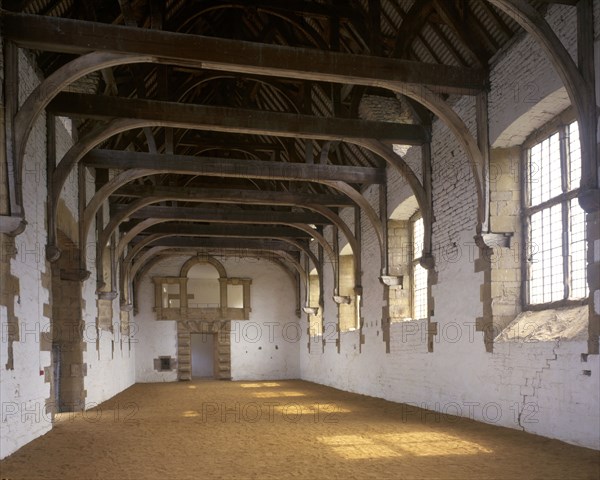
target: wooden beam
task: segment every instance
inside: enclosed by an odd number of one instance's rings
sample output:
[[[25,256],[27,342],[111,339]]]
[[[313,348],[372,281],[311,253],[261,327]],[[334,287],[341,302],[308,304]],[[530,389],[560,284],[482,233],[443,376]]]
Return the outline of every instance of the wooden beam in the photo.
[[[184,147],[192,147],[197,148],[201,145],[202,150],[229,149],[241,150],[251,152],[266,152],[279,154],[286,151],[284,147],[281,143],[274,143],[254,141],[250,141],[240,138],[233,142],[231,138],[223,135],[208,135],[204,132],[193,131],[188,131],[178,140],[177,145]]]
[[[251,178],[277,180],[296,180],[320,182],[326,180],[330,180],[361,184],[379,184],[385,182],[385,169],[361,167],[312,164],[261,161],[229,158],[202,157],[179,155],[169,155],[123,151],[94,149],[84,159],[84,163],[87,167],[118,169],[143,168],[166,172],[235,178]]]
[[[405,58],[409,57],[411,46],[413,41],[425,25],[433,7],[431,0],[416,0],[413,4],[403,20],[397,42],[394,48],[393,56]]]
[[[299,252],[298,248],[282,240],[262,239],[246,238],[242,239],[236,238],[205,238],[183,237],[168,237],[154,241],[151,246],[195,248],[200,248],[233,249],[241,251],[248,250],[278,250],[292,252]]]
[[[486,65],[489,55],[485,49],[483,36],[478,34],[479,32],[472,28],[471,24],[463,19],[455,5],[447,0],[434,0],[435,9],[442,19],[454,32],[461,40],[465,48],[470,52],[482,68]]]
[[[334,3],[333,5],[317,3],[301,0],[287,0],[283,2],[280,0],[262,0],[258,1],[254,0],[250,2],[247,0],[228,0],[226,4],[228,6],[246,7],[250,6],[257,11],[276,12],[287,15],[297,15],[322,19],[333,18],[338,18],[344,20],[350,20],[360,22],[365,19],[354,9],[351,6],[343,4],[339,6]],[[223,0],[204,0],[201,5],[201,11],[215,8],[217,6],[223,6]]]
[[[289,238],[293,238],[309,240],[312,237],[307,233],[295,228],[279,226],[229,225],[201,225],[189,223],[173,222],[175,223],[163,223],[148,227],[139,237],[151,234],[175,234],[185,236],[191,235],[201,237],[256,238],[270,238],[274,239]]]
[[[561,4],[565,5],[576,6],[578,2],[578,0],[537,0],[543,3],[556,4]]]
[[[193,208],[187,207],[161,206],[146,206],[129,215],[129,219],[144,219],[148,218],[165,219],[176,218],[182,220],[193,220],[200,219],[206,221],[214,221],[236,223],[275,224],[294,223],[311,225],[328,225],[332,222],[319,214],[308,212],[298,212],[294,211],[286,212],[267,210],[244,210],[233,207],[210,207],[194,206]],[[127,209],[126,205],[115,204],[111,206],[111,216]],[[122,223],[121,228],[127,230]]]
[[[2,11],[4,37],[26,48],[67,53],[82,54],[94,51],[108,51],[125,54],[146,54],[155,56],[162,63],[183,64],[209,69],[322,81],[384,87],[399,83],[428,86],[439,92],[473,94],[485,87],[486,76],[483,71],[442,65],[403,60],[246,42],[210,37],[103,24],[55,17],[39,16]]]
[[[195,125],[195,128],[232,133],[267,135],[301,138],[313,138],[325,140],[337,140],[363,138],[371,138],[398,144],[419,145],[428,140],[427,130],[418,125],[325,117],[214,106],[185,104],[143,99],[132,99],[108,96],[71,93],[61,93],[46,107],[56,115],[82,117],[104,120],[118,117],[159,122],[166,124],[182,124]]]
[[[207,203],[228,203],[262,205],[303,205],[312,204],[339,207],[353,206],[355,204],[347,197],[342,195],[312,194],[293,193],[281,191],[269,191],[201,188],[181,187],[146,186],[124,186],[113,195],[124,197],[161,197],[186,201],[201,201]]]

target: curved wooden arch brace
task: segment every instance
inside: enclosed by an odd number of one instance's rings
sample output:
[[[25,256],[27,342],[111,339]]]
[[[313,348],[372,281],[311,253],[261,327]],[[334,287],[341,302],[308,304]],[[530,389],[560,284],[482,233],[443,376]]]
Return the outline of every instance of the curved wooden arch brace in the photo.
[[[114,177],[96,192],[94,196],[90,201],[84,211],[83,228],[83,238],[87,238],[91,225],[95,218],[96,213],[104,202],[119,188],[131,181],[146,176],[159,174],[165,172],[157,170],[136,168],[123,171]],[[322,183],[340,191],[358,204],[362,208],[364,208],[371,220],[381,242],[381,226],[377,215],[370,205],[362,195],[351,187],[345,182],[319,181],[315,181],[315,183]],[[174,169],[168,173],[181,173],[188,174],[189,171],[181,171]]]
[[[387,252],[385,246],[385,242],[383,236],[383,226],[378,214],[363,195],[345,182],[329,181],[323,183],[342,192],[350,198],[364,211],[373,227],[377,237],[380,251],[380,270],[382,275],[385,274],[384,269],[385,269]],[[360,269],[360,258],[354,255],[354,262],[357,263],[356,269]]]
[[[177,197],[156,196],[152,197],[141,198],[133,202],[124,210],[113,216],[100,235],[98,242],[100,248],[104,249],[107,245],[110,237],[121,222],[138,210],[153,203],[169,200],[177,200]],[[353,252],[359,252],[356,240],[347,226],[339,216],[331,211],[329,208],[318,205],[305,205],[301,206],[321,214],[341,229],[347,237]],[[321,236],[315,230],[311,228],[311,234],[317,240],[323,239],[324,243],[328,245],[325,239]],[[201,204],[201,199],[196,201]],[[301,225],[299,224],[289,224],[292,225]]]
[[[143,248],[148,246],[153,242],[165,238],[179,235],[176,233],[170,233],[168,234],[155,234],[151,235],[137,244],[135,246],[127,255],[122,264],[122,276],[125,278],[121,280],[121,284],[129,284],[129,279],[135,276],[135,272],[131,273],[132,265],[137,254],[141,252]],[[320,267],[316,256],[307,248],[296,242],[284,238],[280,239],[295,246],[300,250],[306,253],[310,257],[318,271]],[[281,252],[288,260],[293,257],[285,252]],[[149,250],[154,251],[159,247],[154,247]],[[143,259],[147,252],[146,252],[141,255]],[[219,271],[221,275],[224,271],[223,272]]]
[[[161,238],[163,234],[154,234],[149,236],[140,242],[135,245],[128,253],[125,257],[123,261],[124,265],[126,269],[131,265],[132,265],[135,258],[144,248],[152,242]]]
[[[289,23],[299,30],[303,32],[307,37],[313,41],[315,47],[325,50],[329,49],[329,46],[313,27],[302,20],[289,17],[268,8],[261,8],[261,12],[277,17]],[[176,30],[180,32],[199,17],[208,12],[219,9],[228,8],[246,8],[245,4],[237,4],[216,2],[215,4],[206,7],[189,18]]]
[[[150,125],[151,122],[135,121],[128,119],[119,119],[115,121],[110,122],[108,126],[102,125],[98,126],[94,129],[89,134],[76,144],[65,154],[54,172],[48,197],[47,207],[48,209],[48,245],[47,250],[54,254],[48,259],[52,261],[58,258],[54,251],[57,250],[56,245],[57,209],[58,202],[64,185],[71,171],[78,163],[81,158],[97,145],[114,135],[133,128],[140,128],[157,125]]]
[[[477,209],[477,233],[481,232],[483,226],[486,222],[485,215],[485,201],[483,193],[483,180],[484,162],[482,153],[475,139],[460,116],[440,97],[429,89],[425,87],[418,87],[403,85],[402,86],[390,89],[396,92],[411,98],[426,107],[442,120],[455,135],[457,139],[464,149],[471,166],[478,200]],[[420,200],[420,196],[413,187],[413,190],[421,208],[426,207],[424,211],[428,211],[426,199]]]
[[[154,219],[150,218],[143,221],[127,233],[119,242],[117,249],[117,258],[120,258],[124,250],[126,244],[139,233],[150,226],[175,220],[177,219]],[[332,264],[334,279],[337,269],[337,260],[331,247],[323,236],[313,228],[303,224],[291,223],[284,224],[306,232],[312,235],[315,239],[328,253],[329,258]],[[127,255],[122,264],[122,272],[126,265],[129,266],[132,260],[143,247],[143,241],[134,246],[132,250]],[[317,264],[317,272],[322,267]],[[298,302],[300,301],[298,291]],[[296,283],[296,278],[292,277]],[[122,281],[120,286],[124,286]]]
[[[130,276],[129,278],[135,278],[136,275],[140,267],[149,259],[161,252],[167,250],[172,247],[158,246],[159,247],[154,247],[145,252],[139,259],[139,263],[132,264],[129,272]]]
[[[382,81],[380,86],[409,97],[424,105],[432,111],[449,126],[465,149],[467,154],[471,161],[478,194],[478,230],[480,230],[484,215],[483,200],[481,181],[483,169],[483,162],[481,153],[477,144],[462,120],[451,107],[444,102],[440,97],[424,87],[418,89],[398,82],[393,83]],[[172,127],[194,129],[194,125],[175,122],[156,122],[126,119],[119,119],[111,122],[105,127],[99,127],[92,132],[83,140],[76,145],[65,155],[55,171],[52,186],[49,220],[51,227],[49,234],[49,245],[55,245],[55,234],[56,214],[52,205],[57,202],[63,185],[71,170],[83,156],[96,145],[113,135],[129,129],[153,126],[168,126]],[[403,159],[388,149],[384,159],[395,166],[405,178],[418,198],[423,195],[423,189],[415,175]],[[377,141],[366,140],[351,142],[364,146],[369,149],[375,148],[374,153],[383,150]]]
[[[310,234],[323,248],[328,257],[330,262],[332,263],[333,273],[335,275],[337,271],[337,259],[335,255],[334,251],[323,235],[313,228],[307,225],[295,223],[290,223],[288,224],[284,224],[301,230],[306,232]]]
[[[130,230],[120,239],[116,249],[116,255],[118,259],[123,255],[125,248],[130,241],[143,231],[152,226],[163,223],[167,223],[173,221],[199,222],[204,221],[200,217],[193,220],[188,219],[168,218],[149,218],[142,221]],[[327,253],[330,261],[333,263],[335,259],[335,256],[332,248],[323,236],[316,230],[307,225],[296,223],[281,223],[281,225],[289,226],[310,234],[324,249]],[[254,221],[248,223],[258,223]]]
[[[170,219],[163,219],[149,218],[142,221],[130,230],[123,236],[119,239],[116,250],[116,258],[121,258],[124,252],[127,245],[140,233],[146,229],[152,226],[170,221],[173,221]],[[126,257],[126,260],[129,255],[129,253],[133,252],[139,244],[138,242],[130,251]]]
[[[432,208],[427,196],[426,190],[418,178],[412,170],[402,173],[403,164],[397,162],[398,155],[389,147],[380,142],[372,140],[366,139],[362,142],[369,146],[369,149],[383,158],[401,172],[411,188],[417,201],[419,208],[424,220],[424,236],[423,255],[433,259],[432,254],[432,226],[434,219]],[[382,265],[386,264],[385,258],[382,258]],[[382,218],[382,222],[388,220]]]
[[[268,86],[276,90],[280,95],[286,99],[290,106],[292,106],[296,111],[296,113],[301,113],[301,111],[293,100],[287,95],[283,89],[284,87],[278,82],[272,79],[268,80],[256,77],[251,77],[250,80],[257,83]],[[183,101],[190,91],[202,84],[211,81],[222,79],[234,79],[239,78],[234,75],[227,75],[223,73],[219,73],[194,82],[178,97],[178,101]]]
[[[128,299],[132,299],[134,291],[133,286],[133,282],[139,282],[148,271],[159,261],[164,257],[173,256],[181,256],[185,254],[180,250],[174,250],[170,247],[155,247],[148,251],[149,255],[145,255],[127,270],[127,278],[123,278],[123,283],[128,286],[125,290]],[[303,282],[307,274],[302,267],[299,262],[286,252],[278,251],[267,251],[257,250],[251,255],[270,260],[276,260],[273,256],[283,259],[282,264],[286,261],[289,262],[298,273]],[[225,255],[223,256],[236,256],[240,254]],[[164,252],[172,250],[165,255]],[[300,301],[298,296],[298,307]],[[295,291],[300,291],[297,287]]]
[[[102,273],[102,259],[107,254],[106,249],[110,237],[122,221],[136,211],[150,204],[168,200],[178,200],[174,197],[148,197],[141,198],[133,202],[124,210],[111,218],[111,219],[100,235],[98,241],[99,248],[102,253],[97,260],[97,267],[99,272]],[[302,207],[313,210],[322,215],[336,225],[344,233],[354,252],[360,252],[359,246],[355,238],[350,230],[342,219],[328,208],[320,205],[302,205]],[[355,268],[355,275],[356,285],[360,285],[360,271]],[[333,266],[337,266],[336,262]]]
[[[175,236],[189,236],[193,237],[196,235],[182,235],[176,232],[172,233],[156,234],[151,235],[138,243],[135,248],[135,252],[132,251],[132,254],[125,259],[125,268],[128,268],[136,254],[140,252],[144,248],[148,246],[152,243],[158,240]],[[310,258],[317,269],[319,268],[319,263],[317,258],[310,250],[310,249],[298,242],[287,238],[277,237],[271,237],[285,242],[296,247]],[[241,237],[244,238],[263,238],[261,237]]]
[[[541,46],[545,51],[565,86],[571,102],[574,106],[577,118],[580,124],[586,126],[595,126],[597,122],[596,102],[594,98],[594,85],[587,82],[580,72],[577,65],[550,26],[540,13],[528,3],[521,0],[487,0],[492,4],[504,12],[527,31]],[[582,167],[581,186],[582,190],[598,188],[597,151],[596,129],[591,127],[589,132],[584,128],[580,129],[581,146],[581,159],[591,159],[591,162],[582,161]],[[581,207],[586,209],[586,203],[585,199]],[[593,208],[595,202],[588,206]]]
[[[383,231],[379,217],[379,216],[375,210],[363,195],[348,184],[349,183],[338,181],[323,181],[319,183],[325,184],[345,194],[359,206],[365,213],[369,219],[375,231],[381,250],[383,247]]]
[[[180,271],[179,277],[187,277],[190,269],[194,266],[198,264],[208,264],[214,267],[218,272],[220,278],[227,278],[227,273],[225,267],[218,261],[210,255],[199,255],[192,257],[187,261],[183,265]]]
[[[484,220],[483,196],[481,187],[483,162],[481,153],[474,139],[460,118],[444,100],[429,89],[421,87],[416,87],[398,82],[384,81],[374,81],[372,85],[381,87],[407,96],[427,107],[439,117],[455,134],[465,150],[472,164],[478,195],[479,204],[478,213],[478,230],[481,230],[481,225]],[[74,60],[57,71],[53,82],[44,82],[34,92],[26,102],[37,106],[33,109],[28,106],[23,112],[23,117],[29,117],[29,121],[33,122],[41,110],[38,105],[45,105],[67,84],[91,72],[112,66],[134,63],[154,63],[177,64],[172,58],[168,61],[145,55],[116,54],[100,52],[93,52]],[[49,245],[54,246],[56,242],[55,222],[55,215],[49,201],[50,220]],[[506,0],[489,0],[501,7],[509,8],[511,4]],[[57,182],[52,182],[62,186],[66,177],[63,172],[58,175]],[[60,196],[60,189],[53,188],[50,198],[57,196],[56,190]],[[63,170],[71,170],[72,165],[64,165]],[[26,143],[28,134],[20,140],[22,144]],[[20,162],[19,171],[23,169],[22,159],[17,157]],[[331,81],[343,83],[333,77]],[[144,123],[141,128],[150,126]],[[26,115],[25,110],[31,112]],[[518,14],[515,19],[519,21]],[[284,77],[286,72],[281,72]]]
[[[138,234],[147,228],[154,225],[176,220],[178,219],[156,219],[150,218],[141,222],[133,228],[124,236],[120,239],[116,250],[116,258],[119,259],[122,255],[127,244]],[[332,266],[334,276],[337,271],[337,260],[331,247],[323,236],[316,230],[304,224],[290,223],[284,223],[281,225],[287,225],[309,233],[324,249],[327,253]],[[133,257],[143,248],[143,241],[133,247],[124,260],[126,264],[130,262]]]
[[[116,134],[135,128],[141,128],[149,126],[168,126],[182,128],[189,128],[193,129],[195,125],[188,124],[177,122],[155,122],[141,120],[119,119],[111,122],[107,125],[98,126],[83,139],[72,147],[64,156],[62,160],[57,167],[53,176],[51,192],[49,192],[48,209],[49,226],[48,239],[49,250],[55,249],[56,239],[56,217],[57,213],[56,206],[65,182],[74,166],[78,164],[82,157],[86,154],[98,144]],[[88,219],[88,229],[91,221]],[[100,201],[97,198],[96,204]],[[49,257],[50,260],[55,257]]]
[[[326,207],[319,205],[310,204],[305,207],[311,209],[321,214],[326,218],[329,219],[334,225],[340,229],[346,238],[354,255],[359,255],[361,250],[356,238],[345,222],[341,220],[339,216]]]
[[[133,180],[146,176],[164,173],[162,170],[144,169],[137,168],[123,171],[114,177],[97,191],[86,207],[84,214],[83,226],[84,238],[87,238],[92,223],[98,210],[105,200],[120,187]],[[383,248],[384,244],[383,237],[383,229],[377,213],[360,192],[357,191],[346,182],[338,181],[314,180],[315,183],[320,183],[331,187],[339,191],[347,196],[357,204],[360,208],[364,210],[373,226],[378,238],[381,254],[384,255]],[[168,173],[180,173],[189,174],[189,170],[182,170],[172,169]],[[418,181],[411,170],[412,176]],[[390,153],[397,156],[394,152]]]
[[[109,197],[113,193],[119,188],[129,182],[142,177],[160,173],[159,171],[148,169],[130,169],[121,172],[106,183],[97,191],[87,205],[84,211],[83,226],[83,230],[84,240],[87,239],[92,224],[98,211],[102,205]]]
[[[23,164],[23,159],[28,139],[36,120],[53,98],[68,85],[90,73],[106,68],[133,63],[153,63],[157,61],[156,57],[144,55],[128,55],[105,52],[94,52],[81,56],[61,67],[53,73],[35,88],[25,101],[15,116],[14,129],[16,165],[21,179]]]
[[[92,223],[98,210],[105,200],[120,187],[133,180],[142,177],[161,173],[160,171],[148,169],[130,169],[122,172],[113,178],[98,190],[87,206],[84,213],[83,230],[83,238],[87,238]],[[321,181],[315,183],[322,183],[340,191],[346,195],[365,210],[378,236],[382,257],[386,254],[383,250],[382,226],[377,214],[365,198],[358,192],[345,182]],[[332,265],[337,265],[337,262],[333,262],[334,255],[326,240],[310,227],[306,231],[303,226],[301,229],[309,233],[322,244],[332,261]],[[125,246],[133,237],[127,238],[129,234],[119,241],[117,252],[117,259],[121,256]],[[177,169],[170,172],[173,173],[178,173]],[[297,224],[287,224],[293,226]],[[316,235],[320,236],[319,240]]]

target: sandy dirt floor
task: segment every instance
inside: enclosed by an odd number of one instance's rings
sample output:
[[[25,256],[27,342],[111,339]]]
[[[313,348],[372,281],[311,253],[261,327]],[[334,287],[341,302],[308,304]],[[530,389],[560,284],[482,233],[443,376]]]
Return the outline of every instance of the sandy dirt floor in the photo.
[[[464,479],[599,479],[600,471],[598,452],[517,431],[444,415],[300,381],[249,382],[199,381],[135,385],[97,408],[84,413],[59,415],[51,432],[27,445],[0,463],[0,479],[162,479]]]

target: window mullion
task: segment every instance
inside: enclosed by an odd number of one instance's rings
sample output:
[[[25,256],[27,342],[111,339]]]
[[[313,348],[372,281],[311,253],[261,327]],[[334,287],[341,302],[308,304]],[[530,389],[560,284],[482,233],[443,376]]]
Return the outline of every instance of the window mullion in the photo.
[[[563,232],[562,238],[563,272],[564,294],[563,298],[567,299],[570,295],[570,272],[569,257],[570,253],[569,236],[569,203],[564,201],[561,205],[562,221]]]
[[[569,258],[570,252],[569,237],[569,204],[568,200],[561,201],[562,227],[563,234],[562,236],[563,274],[563,283],[564,289],[563,298],[566,299],[570,297],[570,271]],[[559,131],[560,160],[561,166],[561,177],[562,191],[564,196],[569,190],[570,184],[568,148],[567,149],[569,138],[567,132],[567,127],[563,125]]]

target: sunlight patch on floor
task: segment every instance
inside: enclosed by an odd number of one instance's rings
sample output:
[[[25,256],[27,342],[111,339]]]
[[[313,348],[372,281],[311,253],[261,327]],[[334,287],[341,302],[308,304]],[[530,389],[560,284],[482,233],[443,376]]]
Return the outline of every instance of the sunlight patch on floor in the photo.
[[[328,446],[337,454],[346,459],[358,459],[396,457],[405,455],[424,456],[472,455],[486,453],[493,453],[490,449],[471,441],[464,440],[458,437],[442,433],[432,432],[411,432],[407,433],[374,434],[366,435],[345,435],[318,437],[318,441]]]
[[[191,418],[200,416],[200,413],[196,411],[191,410],[183,412],[182,416],[187,418]]]
[[[315,419],[322,419],[326,421],[328,420],[335,423],[335,414],[340,413],[351,413],[350,409],[340,407],[334,404],[319,403],[315,404],[301,404],[291,403],[293,404],[275,405],[274,407],[274,411],[288,415],[311,415],[315,416]]]
[[[375,439],[386,444],[396,446],[413,455],[420,456],[459,455],[468,455],[484,453],[491,453],[493,451],[474,442],[468,441],[455,436],[437,432],[409,432],[407,433],[398,433],[373,435]]]
[[[306,396],[306,394],[301,392],[293,391],[268,391],[266,392],[256,392],[252,394],[257,398],[266,398],[287,397],[297,397]]]
[[[260,383],[247,383],[241,384],[239,385],[243,388],[255,388],[272,387],[276,387],[280,386],[280,384],[275,382],[262,382]]]
[[[353,435],[340,435],[328,437],[318,437],[318,440],[327,445],[338,455],[346,459],[362,459],[385,458],[401,456],[401,453],[393,450],[383,445],[377,443],[371,439],[365,436]]]

